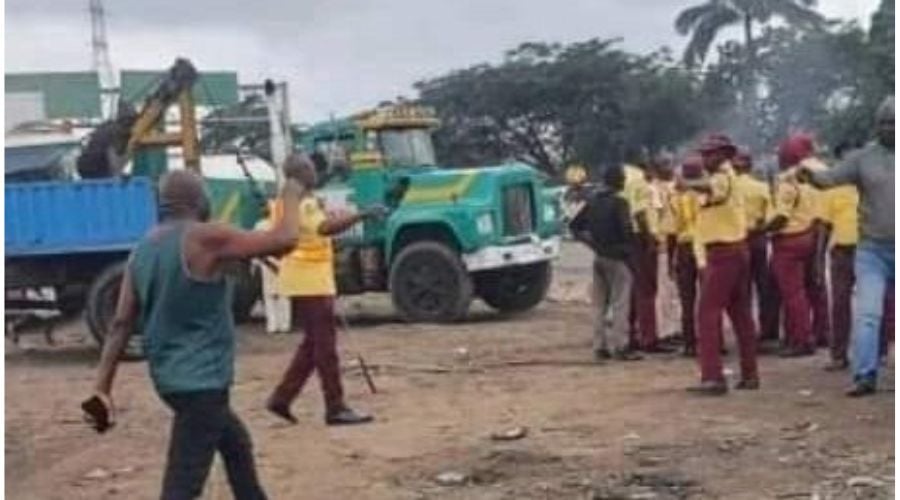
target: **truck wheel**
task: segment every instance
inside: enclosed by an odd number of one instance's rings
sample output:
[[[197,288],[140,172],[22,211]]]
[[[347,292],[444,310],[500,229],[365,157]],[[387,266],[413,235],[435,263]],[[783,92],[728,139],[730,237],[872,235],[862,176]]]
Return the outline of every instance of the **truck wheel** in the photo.
[[[414,322],[450,322],[459,320],[465,317],[472,298],[472,282],[459,256],[451,249],[444,244],[432,241],[422,241],[410,244],[401,250],[392,264],[389,279],[389,286],[395,308],[404,320]]]
[[[253,307],[261,297],[261,273],[251,265],[247,264],[242,266],[233,273],[234,281],[234,293],[232,305],[232,312],[235,323],[240,324],[249,321]]]
[[[478,294],[489,306],[502,312],[519,312],[531,309],[541,302],[548,291],[552,275],[552,271],[549,261],[535,264],[511,267],[497,270],[485,271],[476,275],[476,283]]]
[[[120,287],[127,263],[123,261],[112,264],[103,270],[93,281],[88,292],[85,310],[85,318],[90,332],[102,349],[106,339],[110,332],[116,309]],[[124,358],[134,360],[143,359],[142,338],[136,331],[131,337],[124,353]]]

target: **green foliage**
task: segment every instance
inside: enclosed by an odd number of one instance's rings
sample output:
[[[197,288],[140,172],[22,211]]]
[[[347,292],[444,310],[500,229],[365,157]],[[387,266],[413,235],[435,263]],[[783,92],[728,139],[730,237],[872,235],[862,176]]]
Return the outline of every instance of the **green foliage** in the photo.
[[[702,82],[690,72],[676,65],[667,50],[641,57],[618,49],[618,40],[594,40],[569,45],[528,43],[508,52],[502,62],[496,65],[480,65],[416,84],[422,103],[436,107],[443,124],[435,139],[439,157],[450,163],[460,165],[484,164],[510,159],[527,161],[552,174],[571,162],[581,162],[595,167],[620,161],[626,148],[641,147],[653,152],[676,147],[698,132],[704,123],[705,107]]]

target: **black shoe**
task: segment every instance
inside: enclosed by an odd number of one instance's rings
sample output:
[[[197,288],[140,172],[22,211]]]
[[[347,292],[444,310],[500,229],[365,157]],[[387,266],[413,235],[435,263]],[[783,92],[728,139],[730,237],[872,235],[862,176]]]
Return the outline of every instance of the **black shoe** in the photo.
[[[629,349],[616,351],[612,355],[612,359],[620,361],[638,361],[643,359],[643,356],[639,353]]]
[[[369,423],[374,421],[374,417],[368,414],[360,413],[348,408],[344,408],[333,412],[329,412],[326,416],[325,420],[327,425],[331,426],[354,425]]]
[[[602,362],[611,359],[611,355],[608,349],[598,349],[594,351],[594,360],[597,362]]]
[[[789,347],[784,349],[779,352],[779,357],[786,358],[794,358],[812,356],[815,354],[815,348],[811,347]]]
[[[297,424],[298,422],[297,418],[291,413],[289,406],[284,404],[269,400],[266,405],[266,409],[271,413],[283,419],[291,424]]]
[[[694,386],[689,387],[685,390],[692,394],[704,396],[723,396],[727,394],[728,390],[727,384],[723,381],[706,381]]]
[[[746,380],[741,380],[733,387],[737,390],[758,390],[760,387],[760,383],[759,379],[744,379]]]
[[[659,344],[654,345],[646,347],[641,348],[640,350],[645,353],[652,354],[665,354],[674,352],[676,350],[672,347]]]
[[[695,357],[696,355],[696,346],[692,344],[686,344],[683,349],[681,354],[685,357]]]
[[[829,364],[824,367],[824,371],[831,372],[844,371],[848,368],[849,364],[847,360],[832,360]]]
[[[872,395],[876,393],[876,386],[875,382],[869,381],[857,381],[851,388],[846,391],[846,396],[855,398],[862,397]]]

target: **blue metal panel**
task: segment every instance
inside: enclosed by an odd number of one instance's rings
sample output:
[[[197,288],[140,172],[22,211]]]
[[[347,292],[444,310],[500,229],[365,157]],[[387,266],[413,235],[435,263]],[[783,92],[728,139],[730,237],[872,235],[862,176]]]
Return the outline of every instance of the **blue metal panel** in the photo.
[[[111,179],[71,182],[8,183],[5,187],[5,247],[6,257],[128,250],[157,220],[155,193],[150,180],[143,178],[133,178],[127,181]]]

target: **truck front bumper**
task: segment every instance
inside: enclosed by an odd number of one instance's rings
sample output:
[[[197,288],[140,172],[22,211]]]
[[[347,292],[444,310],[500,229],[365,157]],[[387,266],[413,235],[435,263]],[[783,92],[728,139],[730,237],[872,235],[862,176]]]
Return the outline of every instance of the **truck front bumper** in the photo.
[[[561,240],[558,235],[550,238],[542,240],[535,238],[531,242],[502,246],[489,246],[461,256],[468,271],[472,272],[521,265],[531,264],[555,259],[560,254],[560,244]]]

